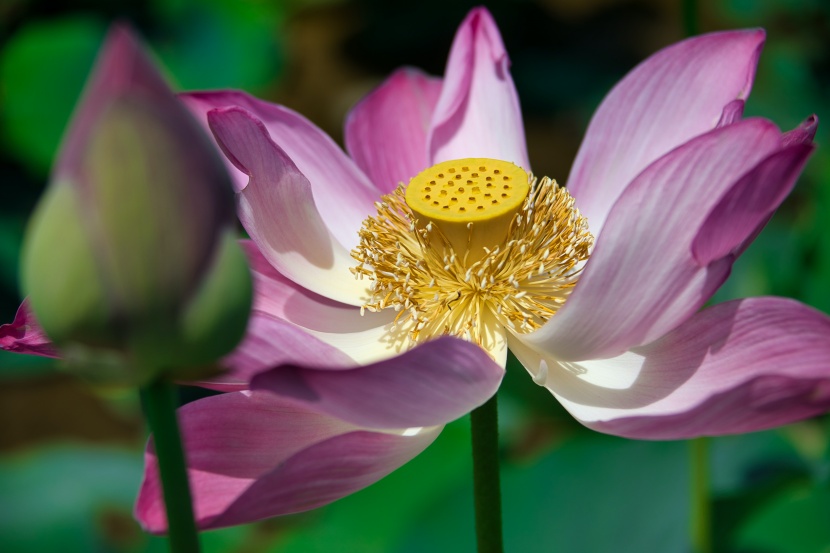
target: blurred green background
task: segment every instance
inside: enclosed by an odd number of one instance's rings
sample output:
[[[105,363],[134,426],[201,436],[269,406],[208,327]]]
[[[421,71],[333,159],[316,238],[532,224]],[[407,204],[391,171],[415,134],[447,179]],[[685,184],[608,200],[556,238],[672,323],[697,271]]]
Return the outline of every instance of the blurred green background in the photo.
[[[109,21],[129,19],[150,43],[177,89],[239,88],[299,110],[340,141],[346,110],[398,65],[414,65],[441,75],[454,31],[473,2],[428,0],[402,3],[373,0],[234,0],[74,1],[0,0],[0,322],[11,322],[18,304],[17,261],[26,219],[46,182],[60,137]],[[0,352],[0,552],[166,552],[165,540],[144,536],[129,514],[142,472],[142,451],[146,436],[136,396],[120,390],[90,389],[43,360]],[[689,551],[689,446],[683,442],[636,442],[600,435],[580,427],[514,363],[501,393],[505,544],[511,553],[556,552],[681,553]],[[830,115],[830,3],[825,0],[729,0],[699,2],[700,31],[763,25],[769,33],[747,114],[768,116],[786,130],[814,112],[824,121],[816,140],[820,146],[795,191],[739,262],[715,301],[751,295],[786,295],[830,313],[830,161],[827,150]],[[591,113],[612,84],[647,55],[684,37],[680,1],[663,0],[501,0],[488,3],[503,33],[523,107],[533,171],[564,181]],[[321,510],[202,535],[207,553],[296,552],[466,552],[474,551],[468,419],[453,423],[423,455],[378,484]],[[716,551],[751,553],[830,553],[830,419],[825,417],[777,430],[711,440]],[[182,389],[183,401],[197,397],[197,391]]]

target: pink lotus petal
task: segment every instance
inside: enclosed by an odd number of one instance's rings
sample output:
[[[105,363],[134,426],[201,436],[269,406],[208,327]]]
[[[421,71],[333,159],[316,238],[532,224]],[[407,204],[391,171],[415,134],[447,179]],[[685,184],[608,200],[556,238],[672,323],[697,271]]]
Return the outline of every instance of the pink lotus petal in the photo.
[[[567,186],[595,233],[599,233],[611,208],[626,186],[645,168],[660,157],[694,137],[710,130],[717,125],[726,106],[735,99],[745,99],[750,91],[760,50],[765,36],[763,30],[750,30],[715,33],[692,38],[661,50],[643,62],[614,87],[594,114],[568,179]]]
[[[240,391],[250,389],[250,381],[258,373],[286,364],[306,363],[327,368],[347,368],[355,364],[346,354],[320,340],[298,327],[288,322],[258,311],[252,311],[245,337],[232,353],[224,358],[220,364],[228,371],[209,379],[194,383],[199,386],[222,391]]]
[[[390,193],[401,182],[408,183],[410,179],[431,165],[427,152],[427,133],[432,115],[441,90],[441,79],[429,76],[416,69],[404,68],[395,72],[379,87],[367,96],[350,111],[345,124],[345,141],[348,152],[362,170],[368,174],[382,194]]]
[[[484,7],[472,10],[462,23],[454,40],[447,65],[444,85],[433,115],[428,145],[432,164],[448,160],[472,157],[494,158],[513,162],[529,171],[529,167],[519,100],[509,70],[509,60],[498,29],[489,12]]]
[[[418,429],[416,433],[406,435],[376,432],[360,431],[339,435],[314,445],[290,458],[271,472],[260,478],[228,508],[226,512],[211,523],[210,527],[230,526],[254,520],[317,508],[362,489],[383,478],[418,455],[435,440],[442,428]]]
[[[723,110],[720,118],[715,128],[732,124],[742,119],[745,106],[745,101],[740,99],[734,100],[726,105]]]
[[[254,284],[254,309],[307,328],[325,330],[331,328],[329,323],[345,318],[352,325],[358,320],[359,312],[354,306],[338,302],[316,293],[294,282],[275,269],[252,240],[241,240],[240,244],[245,252],[252,272]]]
[[[781,298],[750,298],[717,305],[701,312],[666,336],[621,358],[596,361],[587,369],[576,364],[556,368],[548,377],[548,386],[575,417],[596,430],[634,438],[651,439],[683,439],[698,436],[749,432],[786,424],[825,412],[830,408],[830,317],[795,301]],[[629,373],[627,386],[619,386],[620,373]]]
[[[818,117],[815,115],[811,115],[796,128],[785,133],[782,137],[782,145],[787,146],[799,143],[811,143],[813,140],[817,130],[818,122]]]
[[[709,214],[692,243],[692,253],[699,265],[704,266],[724,257],[741,253],[759,232],[792,189],[814,148],[812,144],[796,143],[770,155],[742,178],[725,194]]]
[[[28,305],[28,301],[24,300],[18,309],[12,323],[0,325],[0,349],[12,352],[55,358],[59,356],[53,345],[38,324]]]
[[[206,398],[184,406],[178,412],[185,445],[197,524],[203,529],[231,525],[311,509],[354,492],[381,478],[419,453],[438,435],[440,427],[406,435],[369,432],[281,399],[274,395],[237,392]],[[166,519],[158,477],[156,460],[151,441],[145,456],[145,475],[135,507],[135,516],[148,531],[158,533],[166,532]]]
[[[376,313],[366,311],[363,316],[358,308],[331,300],[308,290],[289,280],[273,268],[251,241],[243,241],[242,245],[247,254],[254,280],[254,309],[268,314],[302,328],[320,340],[334,346],[359,363],[368,363],[398,354],[398,350],[395,345],[384,339],[396,314],[392,309]]]
[[[200,93],[180,93],[176,95],[183,105],[196,117],[197,121],[208,135],[212,137],[212,132],[208,123],[207,114],[210,111],[219,107],[230,107],[228,106],[216,106],[202,99]],[[247,186],[249,179],[248,175],[241,171],[226,157],[217,143],[213,140],[211,140],[226,168],[231,178],[232,187],[235,192],[240,192]]]
[[[325,223],[335,237],[347,251],[357,245],[358,237],[357,232],[366,216],[375,213],[374,203],[382,193],[325,133],[299,114],[287,108],[257,99],[242,92],[228,91],[192,93],[181,97],[189,108],[203,118],[207,118],[207,113],[216,108],[239,107],[248,112],[265,126],[267,134],[296,166],[300,173],[309,181],[314,200]]]
[[[266,129],[260,121],[241,108],[223,108],[208,113],[209,123],[220,146],[237,168],[250,175],[250,182],[239,195],[238,215],[243,225],[271,264],[287,277],[311,290],[341,302],[360,306],[366,293],[365,284],[355,279],[349,269],[353,261],[348,251],[332,237],[322,216],[317,210],[309,182],[292,161],[270,138]]]
[[[763,183],[741,181],[742,176],[779,147],[781,134],[771,122],[758,119],[748,119],[707,133],[678,148],[649,167],[629,186],[614,207],[578,282],[569,299],[554,317],[538,331],[518,338],[532,347],[561,359],[573,361],[615,356],[632,347],[652,341],[676,326],[701,307],[728,275],[733,258],[708,259],[709,265],[700,265],[692,254],[692,244],[708,215],[735,183],[759,186]],[[758,178],[767,177],[765,170],[750,173]]]
[[[444,337],[423,344],[393,359],[351,369],[334,371],[323,368],[305,368],[301,366],[285,366],[256,376],[250,386],[255,390],[268,390],[283,397],[295,399],[318,411],[366,428],[387,429],[440,425],[457,418],[482,404],[497,391],[505,370],[490,359],[479,346],[454,338]]]

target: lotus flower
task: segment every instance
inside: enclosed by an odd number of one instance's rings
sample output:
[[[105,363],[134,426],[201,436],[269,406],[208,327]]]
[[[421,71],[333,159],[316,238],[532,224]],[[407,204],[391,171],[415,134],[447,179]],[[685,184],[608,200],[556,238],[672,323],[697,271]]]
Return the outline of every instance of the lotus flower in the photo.
[[[238,92],[194,93],[182,98],[213,133],[236,181],[239,217],[253,240],[245,244],[255,277],[255,309],[245,341],[225,360],[232,372],[204,385],[228,392],[189,404],[180,410],[200,527],[214,528],[317,507],[368,485],[415,456],[435,438],[443,424],[485,402],[499,386],[509,346],[537,384],[546,387],[579,421],[596,430],[634,438],[667,439],[745,432],[783,424],[826,411],[830,405],[830,318],[790,299],[752,298],[700,309],[727,277],[734,260],[750,243],[792,187],[813,149],[816,118],[785,134],[764,119],[740,119],[765,33],[755,29],[698,36],[664,49],[638,66],[612,90],[594,115],[564,190],[549,179],[530,177],[520,110],[503,43],[489,12],[479,7],[471,12],[457,32],[443,80],[412,69],[400,69],[353,109],[346,122],[346,155],[321,131],[297,113]],[[135,515],[150,532],[166,528],[151,448]],[[458,174],[472,186],[445,202],[453,217],[430,211],[433,198]],[[503,204],[487,195],[487,178],[511,177]],[[460,209],[469,200],[470,211],[485,212],[478,220]]]

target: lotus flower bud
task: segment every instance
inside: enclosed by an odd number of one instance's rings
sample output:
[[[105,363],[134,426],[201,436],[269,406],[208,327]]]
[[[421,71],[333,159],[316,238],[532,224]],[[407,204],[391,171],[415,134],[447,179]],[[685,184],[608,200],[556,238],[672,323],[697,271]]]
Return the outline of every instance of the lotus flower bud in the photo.
[[[230,177],[206,134],[173,94],[129,30],[118,25],[111,30],[68,129],[50,183],[29,224],[24,243],[21,280],[40,325],[73,365],[89,367],[93,378],[141,383],[167,370],[173,378],[191,377],[233,348],[244,333],[251,302],[251,278],[243,253],[233,238],[234,202]]]

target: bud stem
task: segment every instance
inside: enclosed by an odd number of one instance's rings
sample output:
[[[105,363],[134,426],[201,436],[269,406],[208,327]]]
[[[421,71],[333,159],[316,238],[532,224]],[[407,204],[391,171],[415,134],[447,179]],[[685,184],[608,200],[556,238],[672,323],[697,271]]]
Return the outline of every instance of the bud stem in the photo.
[[[191,496],[180,432],[176,416],[176,401],[174,384],[160,378],[140,389],[141,399],[153,438],[161,479],[168,522],[168,533],[171,551],[177,553],[198,553],[200,548],[193,512]]]

